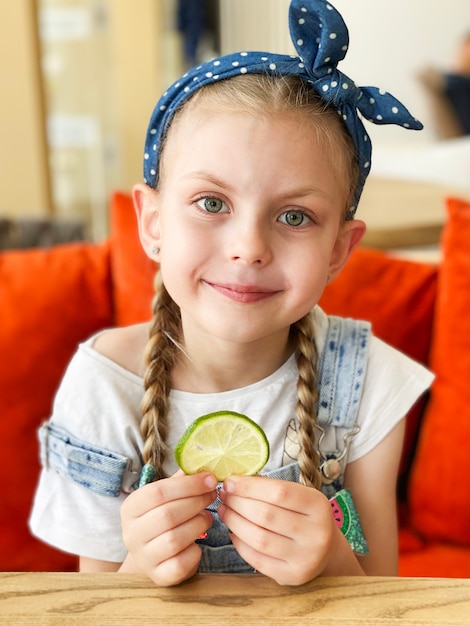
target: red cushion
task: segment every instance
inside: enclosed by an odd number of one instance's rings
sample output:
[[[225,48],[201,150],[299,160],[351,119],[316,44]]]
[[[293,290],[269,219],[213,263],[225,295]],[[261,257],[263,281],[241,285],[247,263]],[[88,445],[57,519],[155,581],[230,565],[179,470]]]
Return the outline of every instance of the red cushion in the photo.
[[[436,266],[397,258],[381,251],[359,247],[352,254],[347,264],[340,274],[326,289],[319,303],[327,313],[367,320],[371,322],[375,334],[382,339],[423,364],[427,363],[433,320],[437,270]],[[406,481],[406,474],[411,460],[424,400],[416,404],[407,417],[407,429],[401,467],[402,482]]]
[[[436,375],[431,394],[430,402],[425,413],[410,485],[411,520],[414,527],[424,536],[431,540],[440,540],[470,545],[470,370],[470,203],[463,200],[448,199],[448,219],[442,236],[442,248],[443,258],[439,273],[433,346],[431,357],[431,366]]]
[[[432,544],[426,544],[418,549],[400,552],[399,559],[399,575],[403,577],[432,577],[455,578],[470,578],[470,548],[458,547],[446,544],[430,543]]]
[[[327,286],[319,303],[328,313],[370,320],[375,334],[420,362],[427,363],[430,342],[436,286],[437,269],[434,265],[416,262],[395,257],[381,251],[359,247],[352,254],[345,267],[337,278]]]
[[[67,363],[79,342],[97,330],[112,324],[108,245],[69,244],[46,249],[4,252],[0,254],[0,309],[1,321],[0,344],[0,395],[2,408],[0,423],[0,470],[3,477],[0,513],[0,571],[68,570],[75,568],[75,559],[43,544],[30,535],[27,525],[32,500],[39,472],[37,430],[42,421],[50,415],[53,396]]]
[[[150,260],[144,252],[140,243],[136,217],[132,199],[129,194],[116,192],[113,196],[111,204],[111,239],[112,243],[111,256],[111,263],[114,286],[114,301],[116,320],[117,325],[123,326],[141,322],[151,319],[151,306],[154,293],[154,277],[158,267],[156,263]]]

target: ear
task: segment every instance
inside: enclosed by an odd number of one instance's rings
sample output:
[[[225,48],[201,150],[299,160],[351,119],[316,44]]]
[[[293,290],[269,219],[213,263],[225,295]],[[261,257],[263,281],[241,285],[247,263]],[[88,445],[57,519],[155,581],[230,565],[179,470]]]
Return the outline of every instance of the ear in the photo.
[[[346,263],[351,253],[357,246],[360,242],[366,230],[366,226],[364,222],[360,220],[347,220],[342,224],[331,255],[329,270],[329,281],[333,280],[340,272]]]
[[[133,187],[132,192],[134,207],[136,212],[140,239],[143,248],[146,253],[152,260],[156,260],[155,248],[160,248],[161,240],[159,222],[159,213],[158,209],[159,203],[159,193],[154,189],[144,184],[138,184]]]

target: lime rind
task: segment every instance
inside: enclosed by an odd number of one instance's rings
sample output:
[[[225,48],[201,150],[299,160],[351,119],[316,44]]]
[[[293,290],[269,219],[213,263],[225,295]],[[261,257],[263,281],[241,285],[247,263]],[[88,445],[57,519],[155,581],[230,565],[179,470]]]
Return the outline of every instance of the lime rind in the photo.
[[[269,457],[269,443],[264,432],[261,427],[245,415],[229,411],[221,411],[199,417],[189,426],[179,441],[175,449],[175,459],[185,473],[192,474],[203,471],[210,471],[221,481],[231,475],[252,475],[258,473],[265,465]]]

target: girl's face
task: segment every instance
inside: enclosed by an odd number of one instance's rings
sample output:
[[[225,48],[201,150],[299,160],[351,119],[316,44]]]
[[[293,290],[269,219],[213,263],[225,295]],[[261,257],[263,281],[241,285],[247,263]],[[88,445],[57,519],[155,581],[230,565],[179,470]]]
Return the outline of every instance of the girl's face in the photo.
[[[159,258],[163,280],[170,294],[181,309],[185,341],[192,332],[232,343],[245,344],[275,339],[286,344],[290,325],[304,316],[317,302],[327,282],[339,272],[351,249],[360,239],[364,231],[364,224],[358,220],[343,222],[346,196],[344,177],[326,149],[319,145],[313,128],[299,118],[300,114],[286,113],[274,116],[216,112],[198,108],[190,114],[184,114],[170,134],[165,149],[159,191],[147,190],[148,200],[136,202],[148,206],[147,225],[148,239],[147,252],[155,243],[160,249]]]

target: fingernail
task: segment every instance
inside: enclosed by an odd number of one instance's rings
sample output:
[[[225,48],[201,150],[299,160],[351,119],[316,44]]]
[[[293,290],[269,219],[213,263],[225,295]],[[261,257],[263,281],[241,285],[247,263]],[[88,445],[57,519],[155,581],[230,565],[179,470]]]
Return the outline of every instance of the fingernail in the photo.
[[[235,491],[235,482],[229,479],[225,481],[224,482],[224,488],[227,493],[234,493]]]
[[[217,485],[217,480],[213,474],[209,474],[205,477],[204,481],[205,485],[211,489],[215,489]]]

